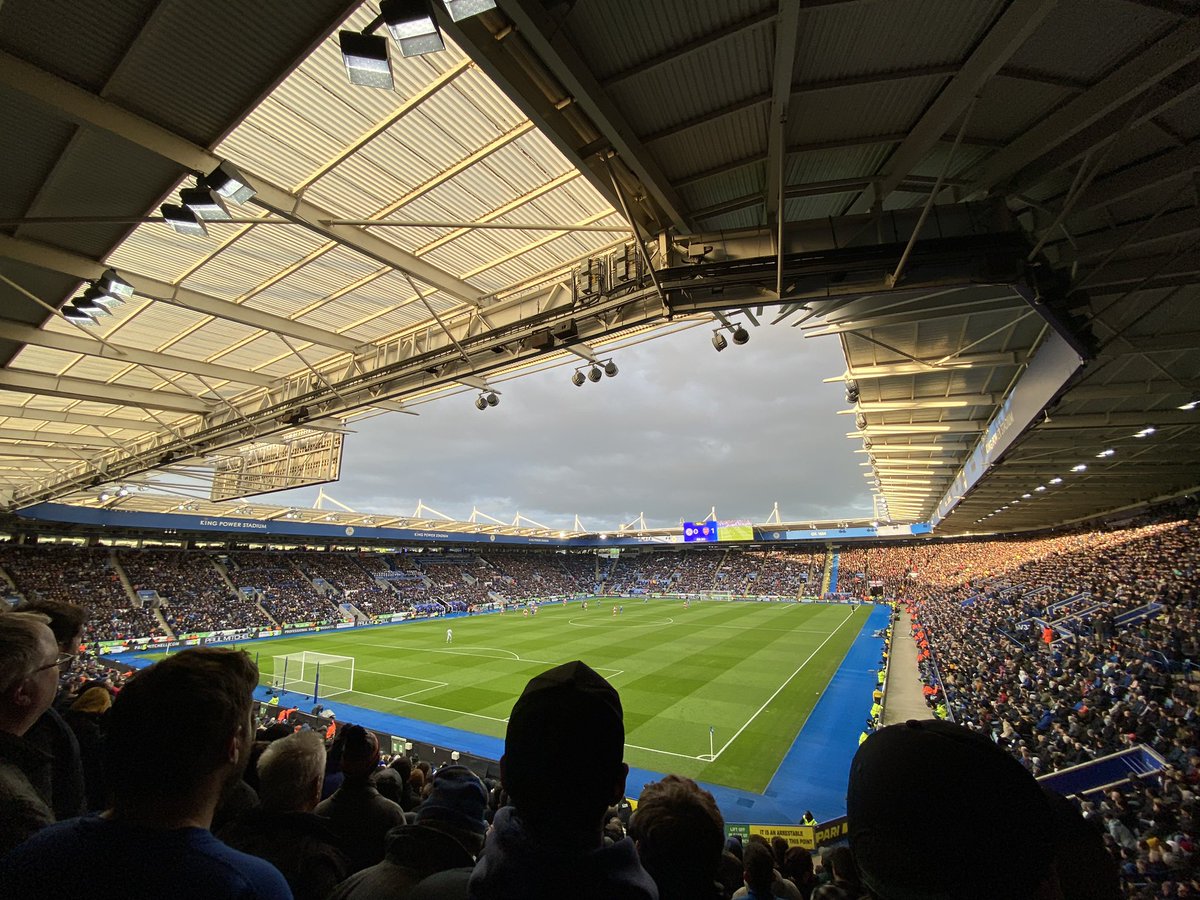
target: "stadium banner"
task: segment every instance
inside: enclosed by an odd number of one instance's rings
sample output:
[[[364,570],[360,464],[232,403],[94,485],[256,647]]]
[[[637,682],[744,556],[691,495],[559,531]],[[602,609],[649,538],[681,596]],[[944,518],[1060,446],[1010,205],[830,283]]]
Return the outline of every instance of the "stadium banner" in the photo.
[[[930,525],[936,527],[1032,422],[1083,364],[1083,358],[1063,337],[1053,330],[1048,330],[1046,337],[988,425],[931,516]]]
[[[780,837],[787,841],[789,846],[812,851],[824,846],[844,840],[848,835],[847,819],[843,816],[815,826],[809,825],[767,825],[726,823],[726,837],[737,835],[745,842],[752,835],[761,836],[769,842],[772,838]]]
[[[779,531],[762,531],[761,540],[785,540],[789,541],[806,540],[892,537],[906,538],[930,533],[931,527],[923,522],[909,525],[873,526]]]

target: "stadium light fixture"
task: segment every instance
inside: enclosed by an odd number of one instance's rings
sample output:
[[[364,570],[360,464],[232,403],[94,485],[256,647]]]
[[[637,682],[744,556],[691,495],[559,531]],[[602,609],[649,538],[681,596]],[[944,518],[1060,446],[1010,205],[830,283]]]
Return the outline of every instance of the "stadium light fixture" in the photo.
[[[251,187],[242,174],[230,162],[222,161],[214,170],[202,179],[203,186],[211,189],[223,198],[240,205],[246,203],[256,195],[255,189]]]
[[[1147,426],[1132,436],[1136,438],[1144,438],[1155,433],[1157,429],[1152,426]]]
[[[64,318],[73,323],[82,326],[96,324],[96,319],[71,304],[67,304],[61,311]]]
[[[120,277],[115,270],[110,268],[103,273],[93,284],[95,288],[112,298],[122,301],[127,300],[132,297],[134,291],[132,285]]]
[[[1198,406],[1200,406],[1200,398],[1195,398],[1179,406],[1178,409],[1186,411],[1192,411]]]
[[[577,386],[581,386],[587,381],[586,376],[582,371],[577,369],[571,377],[572,383]]]
[[[112,314],[106,305],[98,302],[94,299],[82,296],[73,300],[71,305],[76,312],[84,314],[94,319],[104,316],[111,316]]]
[[[474,404],[476,408],[481,411],[485,410],[488,406],[486,397],[482,393],[476,397]]]
[[[102,491],[99,495],[100,502],[106,502],[110,499],[112,495],[107,491]]]
[[[386,26],[399,46],[403,57],[412,57],[445,50],[445,46],[429,0],[381,0],[380,12]]]
[[[1070,470],[1073,472],[1081,472],[1087,470],[1087,465],[1082,463],[1075,466]]]
[[[1055,477],[1051,479],[1050,478],[1049,483],[1055,485],[1062,483],[1063,479],[1060,477]]]
[[[394,84],[389,61],[387,41],[383,36],[347,31],[339,31],[339,45],[349,81],[353,84],[391,90]]]
[[[1108,448],[1096,454],[1096,458],[1106,458],[1115,455],[1116,449]]]
[[[749,340],[749,333],[743,326],[739,325],[732,330],[732,340],[735,345],[745,345]]]
[[[1033,490],[1036,492],[1043,492],[1047,489],[1044,485],[1039,485]]]
[[[499,396],[493,391],[489,391],[484,398],[489,407],[497,407],[500,401]]]
[[[604,374],[608,377],[615,377],[618,373],[619,370],[614,361],[610,360],[605,362],[603,368]]]
[[[599,382],[603,376],[601,369],[598,366],[594,365],[587,371],[587,376],[590,381],[594,383]]]
[[[208,232],[202,220],[197,217],[195,213],[185,207],[173,204],[164,204],[161,208],[161,213],[165,221],[178,233],[186,236],[201,237],[208,237]]]
[[[726,339],[719,329],[713,331],[712,341],[712,345],[717,352],[721,352],[726,348],[728,344]]]
[[[1028,499],[1032,498],[1032,493],[1025,493],[1021,495],[1023,499]]]
[[[208,221],[227,220],[231,218],[223,198],[215,191],[207,187],[197,187],[181,190],[179,195],[182,206],[191,211],[198,219]]]
[[[457,22],[469,17],[477,15],[497,7],[495,0],[442,0],[453,21]]]

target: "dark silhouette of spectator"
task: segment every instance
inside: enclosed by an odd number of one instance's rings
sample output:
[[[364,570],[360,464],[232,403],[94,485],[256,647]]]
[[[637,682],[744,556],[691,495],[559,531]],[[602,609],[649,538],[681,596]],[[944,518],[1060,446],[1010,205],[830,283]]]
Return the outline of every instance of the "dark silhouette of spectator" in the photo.
[[[860,881],[857,866],[852,852],[849,847],[839,846],[831,849],[825,858],[825,866],[829,869],[831,881],[814,889],[811,895],[812,900],[858,900],[866,896]]]
[[[387,832],[395,826],[405,824],[404,812],[399,805],[380,795],[370,779],[379,764],[380,752],[377,735],[361,726],[347,725],[339,735],[342,739],[341,768],[344,778],[340,787],[328,798],[320,802],[315,809],[316,814],[328,820],[331,829],[338,837],[340,846],[350,859],[352,873],[382,861],[385,852]]]
[[[62,716],[78,742],[88,812],[106,809],[110,800],[104,769],[104,751],[103,720],[112,703],[112,694],[108,689],[100,686],[93,686],[84,691],[70,706]]]
[[[773,866],[771,885],[771,893],[767,896],[776,896],[785,900],[802,900],[799,890],[789,881],[783,878],[780,871],[782,867],[779,861],[778,855],[770,842],[764,837],[760,835],[751,835],[748,839],[747,848],[751,845],[757,845],[765,848],[770,852]],[[732,896],[738,900],[751,895],[747,881],[743,886],[734,892]],[[744,850],[742,867],[743,881],[746,867],[744,863]]]
[[[75,734],[55,707],[51,705],[26,733],[25,740],[52,756],[51,773],[52,804],[57,821],[83,814],[87,808],[82,752]],[[52,599],[42,599],[24,602],[18,611],[35,613],[48,617],[48,623],[60,651],[74,659],[81,647],[88,613],[86,609],[78,604]]]
[[[784,900],[773,889],[772,885],[775,880],[774,855],[767,844],[750,840],[744,848],[743,855],[744,880],[746,889],[744,896],[754,900]]]
[[[375,773],[374,782],[381,794],[399,805],[407,812],[415,810],[419,802],[413,795],[410,780],[412,769],[411,762],[406,756],[398,755],[387,766]]]
[[[785,854],[781,872],[785,878],[793,883],[797,888],[803,900],[809,900],[817,884],[811,853],[801,847],[790,847]]]
[[[26,899],[79,896],[107,900],[168,895],[176,900],[224,898],[282,900],[293,896],[281,874],[267,862],[227,847],[207,830],[226,782],[239,778],[253,739],[252,692],[259,679],[256,665],[244,652],[198,647],[184,650],[145,669],[129,680],[110,709],[105,761],[115,802],[105,815],[74,819],[44,829],[0,862],[0,881],[7,895]],[[179,721],[183,710],[187,713],[186,726]]]
[[[638,807],[631,817],[629,834],[634,840],[640,861],[656,882],[661,900],[696,900],[719,897],[721,890],[716,882],[725,840],[723,819],[712,795],[693,780],[676,775],[667,775],[663,780],[646,785],[638,801]]]
[[[323,739],[314,731],[300,731],[269,744],[259,758],[257,765],[260,807],[242,815],[218,834],[230,846],[266,860],[276,866],[287,880],[297,900],[323,900],[350,872],[349,861],[337,846],[337,838],[326,821],[311,812],[319,803],[326,753]]]
[[[578,900],[653,900],[659,895],[653,881],[638,860],[633,841],[627,837],[606,847],[601,836],[607,809],[622,798],[629,767],[623,762],[624,736],[623,712],[618,694],[600,675],[578,660],[536,675],[527,685],[510,713],[501,765],[501,780],[514,805],[497,811],[488,841],[469,883],[472,900],[535,900],[568,896]]]
[[[861,745],[851,765],[847,796],[850,844],[865,886],[881,900],[920,896],[990,898],[1052,898],[1060,896],[1053,864],[1054,830],[1051,806],[1032,775],[988,738],[954,724],[936,720],[911,721],[878,730]],[[928,848],[929,834],[912,825],[917,819],[937,828],[939,851],[936,865],[919,865]]]
[[[0,856],[56,820],[53,807],[52,755],[24,737],[51,706],[57,689],[61,654],[45,616],[35,613],[0,614]]]
[[[465,766],[454,765],[440,769],[433,775],[430,795],[418,809],[415,824],[396,827],[389,832],[387,852],[383,861],[356,874],[339,887],[329,900],[403,900],[425,879],[439,872],[473,866],[477,855],[482,848],[487,824],[484,818],[488,794],[478,777]]]

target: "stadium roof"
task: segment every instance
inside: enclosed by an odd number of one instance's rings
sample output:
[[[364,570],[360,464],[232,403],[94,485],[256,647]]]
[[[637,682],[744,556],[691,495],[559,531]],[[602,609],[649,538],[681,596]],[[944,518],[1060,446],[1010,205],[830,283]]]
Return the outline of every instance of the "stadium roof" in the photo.
[[[1071,335],[1087,364],[961,501],[942,531],[1003,530],[1056,524],[1195,488],[1199,409],[1179,409],[1200,396],[1200,3],[1195,0],[799,0],[792,2],[585,3],[501,0],[498,9],[453,24],[440,9],[447,50],[406,59],[392,48],[393,91],[349,84],[335,32],[367,28],[375,6],[307,0],[286,4],[190,3],[173,0],[102,4],[9,0],[0,7],[0,102],[5,110],[0,198],[0,483],[7,508],[56,497],[97,504],[94,487],[162,467],[192,470],[256,449],[322,439],[358,415],[394,412],[446,393],[490,391],[521,370],[557,357],[595,358],[603,345],[689,315],[706,319],[743,308],[751,318],[841,335],[855,392],[853,434],[895,520],[926,520],[1051,331]],[[939,238],[981,233],[950,223],[985,218],[1022,233],[1031,268],[1014,277],[932,288],[921,248]],[[816,262],[782,252],[904,244],[933,197],[907,276],[893,255],[867,260],[881,289],[838,298],[830,275],[819,297],[783,282]],[[258,192],[200,238],[179,235],[157,219],[158,206],[226,161]],[[775,291],[721,295],[723,270],[707,268],[706,248],[731,235],[757,235],[763,258],[779,257]],[[94,325],[74,325],[55,312],[110,266],[135,288],[132,298]],[[610,263],[602,291],[575,270],[602,256]],[[692,288],[700,281],[717,286],[702,304]],[[833,236],[808,243],[815,219]]]

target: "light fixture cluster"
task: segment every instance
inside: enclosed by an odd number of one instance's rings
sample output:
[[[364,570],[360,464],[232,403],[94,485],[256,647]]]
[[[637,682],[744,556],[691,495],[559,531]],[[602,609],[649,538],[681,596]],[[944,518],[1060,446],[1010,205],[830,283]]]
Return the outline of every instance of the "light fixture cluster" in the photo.
[[[129,488],[123,484],[113,489],[103,489],[98,496],[99,501],[103,503],[115,498],[123,498],[128,496],[130,492]]]
[[[728,345],[728,341],[721,331],[726,330],[730,331],[732,342],[736,345],[745,345],[749,340],[749,333],[741,324],[731,323],[714,330],[711,341],[714,348],[717,352],[723,351]]]
[[[160,210],[165,222],[171,226],[177,233],[189,236],[206,237],[208,233],[205,222],[232,219],[226,201],[244,205],[257,193],[229,162],[223,162],[209,175],[197,175],[197,183],[194,187],[181,189],[179,193],[179,204],[164,204]]]
[[[482,411],[490,407],[497,407],[500,401],[499,396],[493,391],[487,392],[481,392],[477,397],[475,401],[475,406],[478,410]]]
[[[584,367],[577,368],[571,377],[572,383],[577,386],[582,386],[586,381],[599,382],[603,376],[615,377],[619,370],[615,363],[611,359],[603,362],[602,366],[598,363],[593,363],[590,368]]]
[[[386,27],[405,58],[443,51],[445,46],[430,0],[381,0],[380,15],[361,32],[339,31],[339,44],[348,78],[353,84],[391,90],[394,85],[386,37],[374,33],[381,25]],[[495,0],[442,0],[452,20],[456,22],[495,8]]]
[[[109,269],[99,278],[89,283],[80,296],[73,299],[62,311],[63,316],[71,322],[82,325],[96,324],[102,317],[112,316],[115,309],[132,297],[133,287],[119,276],[113,269]]]
[[[1038,485],[1029,492],[1023,493],[1020,498],[1012,500],[1011,504],[1005,505],[976,520],[976,524],[982,523],[987,519],[1000,514],[1012,505],[1020,504],[1023,500],[1027,501],[1034,499],[1036,495],[1047,491],[1047,485]],[[1152,426],[1147,426],[1132,435],[1135,439],[1143,439],[1156,433],[1157,429]],[[1096,458],[1105,459],[1115,456],[1117,452],[1115,448],[1106,448],[1094,454]],[[1070,472],[1074,474],[1079,474],[1087,471],[1089,465],[1085,463],[1079,463],[1071,467]],[[1053,486],[1061,485],[1065,481],[1059,475],[1049,479],[1047,484]]]

